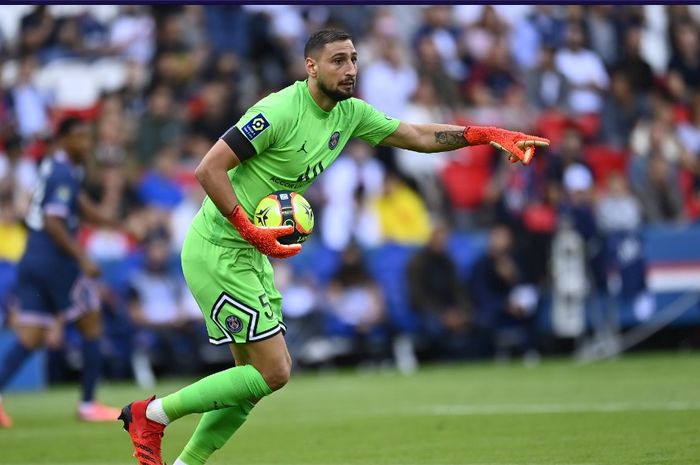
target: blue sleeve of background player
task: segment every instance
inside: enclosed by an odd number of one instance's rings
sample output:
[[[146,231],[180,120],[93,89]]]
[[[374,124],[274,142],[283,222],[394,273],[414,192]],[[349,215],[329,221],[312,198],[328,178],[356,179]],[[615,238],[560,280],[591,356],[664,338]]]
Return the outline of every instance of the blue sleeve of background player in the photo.
[[[55,169],[48,178],[46,184],[46,190],[42,207],[46,215],[55,216],[66,218],[71,214],[71,208],[78,193],[78,185],[73,177],[67,172],[60,169]]]

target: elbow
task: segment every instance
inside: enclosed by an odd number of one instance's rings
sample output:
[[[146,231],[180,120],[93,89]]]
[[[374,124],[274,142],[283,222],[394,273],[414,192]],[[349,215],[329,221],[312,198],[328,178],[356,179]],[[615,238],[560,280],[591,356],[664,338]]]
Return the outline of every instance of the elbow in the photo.
[[[197,165],[194,171],[195,177],[201,185],[204,185],[204,181],[206,180],[209,175],[210,170],[207,164],[203,161]]]

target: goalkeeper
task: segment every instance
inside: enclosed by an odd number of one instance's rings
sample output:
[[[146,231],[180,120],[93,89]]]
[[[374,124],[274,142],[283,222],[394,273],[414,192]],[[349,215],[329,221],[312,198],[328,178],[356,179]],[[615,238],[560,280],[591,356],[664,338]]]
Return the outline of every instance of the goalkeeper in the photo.
[[[134,454],[140,465],[162,465],[161,444],[164,429],[169,423],[192,413],[203,414],[196,429],[174,465],[201,465],[237,431],[259,400],[284,386],[290,377],[291,360],[285,343],[280,294],[275,287],[268,257],[287,258],[301,252],[301,244],[283,245],[276,239],[292,232],[292,227],[262,228],[252,225],[250,218],[259,200],[273,191],[287,189],[303,194],[316,177],[333,162],[351,138],[359,138],[374,146],[380,144],[421,152],[443,152],[470,145],[489,144],[505,151],[511,161],[529,164],[537,147],[549,145],[547,139],[491,127],[463,127],[441,124],[409,124],[384,115],[365,102],[353,97],[357,76],[357,54],[349,35],[340,31],[324,30],[312,34],[305,47],[305,66],[308,77],[262,99],[251,108],[213,145],[196,169],[195,175],[208,195],[191,225],[182,249],[182,265],[188,285],[206,318],[210,341],[214,344],[229,344],[236,366],[204,378],[165,397],[136,401],[123,408],[121,418],[134,443]]]

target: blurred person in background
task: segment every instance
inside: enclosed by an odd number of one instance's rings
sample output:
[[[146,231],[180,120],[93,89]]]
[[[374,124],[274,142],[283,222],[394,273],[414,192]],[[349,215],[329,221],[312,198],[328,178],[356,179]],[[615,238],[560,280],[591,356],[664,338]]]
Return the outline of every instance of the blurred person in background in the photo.
[[[625,150],[630,139],[630,135],[640,119],[647,116],[649,111],[648,101],[645,94],[636,92],[627,74],[616,70],[611,76],[610,91],[606,95],[601,114],[600,132],[599,137],[601,141],[618,149]]]
[[[284,299],[284,313],[287,329],[285,336],[289,349],[290,355],[303,366],[321,363],[325,362],[340,354],[335,346],[326,336],[324,330],[322,296],[323,292],[319,284],[312,275],[298,272],[286,261],[277,260],[272,263],[275,271],[275,282]]]
[[[393,115],[398,118],[404,118],[407,105],[418,84],[418,78],[415,70],[407,61],[403,44],[395,37],[387,36],[378,41],[378,55],[375,61],[366,66],[363,76],[358,85],[360,94],[364,100],[386,114]],[[395,155],[396,150],[391,147],[379,146],[377,150],[377,158],[381,161],[391,170],[396,164]]]
[[[173,93],[169,87],[160,85],[151,91],[148,100],[148,109],[140,117],[134,142],[137,160],[142,169],[152,165],[158,152],[166,148],[170,149],[178,145],[183,133],[183,124],[179,115],[178,104],[173,98]]]
[[[129,62],[145,67],[153,58],[155,51],[155,24],[152,16],[149,12],[149,7],[140,5],[121,5],[119,14],[111,24],[109,34],[109,43],[110,51],[117,54]]]
[[[679,99],[683,101],[688,101],[692,93],[700,88],[700,34],[697,24],[689,20],[685,20],[671,27],[673,51],[668,67],[668,75],[669,85]]]
[[[468,333],[471,318],[467,295],[460,282],[455,261],[449,253],[448,246],[450,229],[444,224],[440,224],[433,231],[427,245],[419,250],[411,259],[407,267],[407,283],[412,307],[424,318],[424,326],[428,335],[428,341],[423,341],[432,355],[444,359],[458,359],[466,356]]]
[[[569,82],[566,78],[557,68],[554,61],[555,53],[555,48],[544,46],[540,49],[536,66],[531,68],[525,73],[524,78],[528,99],[531,102],[539,109],[563,112],[567,110],[569,99],[570,86]]]
[[[187,290],[186,284],[180,273],[174,267],[172,261],[170,238],[167,232],[161,229],[152,231],[144,240],[145,262],[142,269],[134,271],[129,278],[128,303],[129,316],[134,327],[132,365],[137,382],[141,387],[152,388],[155,383],[154,369],[166,369],[182,375],[193,375],[204,365],[199,355],[201,345],[206,344],[205,330],[201,313],[198,309],[187,306],[185,301]]]
[[[16,83],[9,89],[8,96],[10,101],[9,105],[13,112],[19,134],[25,141],[30,141],[36,138],[41,138],[48,135],[50,131],[50,114],[53,102],[48,94],[36,85],[35,80],[38,63],[35,55],[25,55],[20,58],[17,79]]]
[[[635,191],[642,203],[645,222],[650,224],[669,223],[678,223],[684,219],[683,202],[678,179],[676,172],[668,160],[659,155],[653,155],[649,158],[645,175],[636,187]]]
[[[380,363],[388,351],[388,336],[384,327],[386,317],[385,300],[382,290],[369,274],[363,259],[362,251],[356,244],[351,244],[343,251],[339,267],[326,289],[323,307],[326,314],[326,334],[333,339],[345,339],[350,342],[351,352],[360,363],[367,362]]]
[[[547,161],[547,170],[546,172],[549,189],[554,189],[555,202],[559,201],[563,194],[564,187],[564,174],[567,167],[573,164],[579,164],[588,167],[586,162],[584,153],[585,143],[583,135],[577,124],[573,121],[569,120],[564,131],[560,144],[552,151],[551,155]]]
[[[570,89],[568,106],[574,115],[597,114],[602,108],[602,95],[607,90],[609,83],[609,78],[603,62],[597,54],[585,47],[586,40],[584,28],[580,23],[569,21],[566,28],[566,44],[555,53],[555,64],[557,68],[567,79]]]
[[[460,94],[458,86],[459,80],[450,75],[441,55],[435,38],[429,34],[419,34],[415,39],[416,66],[420,79],[426,79],[430,81],[436,90],[438,99],[440,103],[450,108],[454,108],[459,107],[464,100]],[[449,41],[451,36],[443,34],[440,36],[445,38]]]
[[[661,157],[667,162],[671,171],[670,175],[677,181],[680,168],[688,168],[692,170],[693,162],[692,158],[681,141],[675,124],[673,106],[665,96],[655,96],[651,102],[651,110],[648,117],[639,120],[631,133],[629,144],[632,156],[628,167],[630,179],[634,190],[639,191],[650,169],[650,160],[654,157]]]
[[[375,246],[380,240],[381,233],[379,224],[369,205],[371,199],[380,194],[383,188],[384,172],[383,165],[374,158],[370,147],[358,141],[351,141],[344,152],[319,180],[323,195],[324,207],[320,215],[320,231],[324,244],[333,250],[342,251],[352,242],[356,242],[364,247]]]
[[[177,179],[178,171],[178,157],[177,148],[170,146],[164,146],[158,150],[151,166],[143,175],[138,186],[138,193],[139,199],[144,205],[153,207],[163,211],[171,211],[175,208],[183,201],[184,195],[183,188]]]
[[[489,232],[489,243],[487,251],[477,260],[472,269],[467,284],[474,306],[471,337],[474,355],[478,357],[507,357],[511,349],[516,349],[524,355],[530,357],[534,356],[535,352],[532,322],[535,310],[537,298],[533,293],[532,286],[522,285],[522,270],[515,256],[512,232],[506,225],[494,225]]]
[[[5,138],[4,153],[0,153],[0,184],[9,196],[14,206],[14,214],[16,218],[22,218],[27,214],[34,188],[38,180],[37,168],[34,162],[27,157],[24,153],[21,139],[16,135]]]
[[[587,9],[585,19],[585,26],[586,34],[590,39],[590,47],[593,52],[601,58],[606,67],[608,67],[617,60],[619,51],[617,46],[618,42],[618,24],[616,24],[616,7],[613,5],[590,5]]]
[[[430,215],[424,202],[417,193],[406,184],[397,173],[391,171],[386,173],[381,193],[372,199],[372,207],[378,219],[383,242],[411,245],[420,245],[426,243],[430,235],[431,227]]]
[[[100,374],[101,355],[99,343],[102,333],[99,298],[95,280],[101,271],[86,255],[75,240],[80,216],[97,224],[120,228],[116,222],[102,213],[87,197],[80,187],[83,165],[91,152],[90,127],[75,117],[62,120],[57,130],[59,151],[43,161],[39,171],[40,178],[26,220],[30,231],[26,250],[18,266],[17,286],[15,292],[18,302],[16,325],[17,338],[0,363],[0,391],[4,389],[31,354],[45,343],[48,332],[59,317],[63,321],[74,320],[83,337],[82,347],[83,363],[81,402],[78,409],[78,417],[86,421],[112,421],[119,411],[95,401],[95,387]],[[0,426],[9,427],[12,423],[0,402]]]
[[[612,72],[615,74],[622,74],[629,82],[633,92],[638,99],[653,90],[654,84],[654,72],[651,66],[648,62],[642,55],[641,39],[644,31],[642,25],[634,23],[625,28],[623,32],[621,51],[621,55],[617,61],[612,65]]]
[[[20,29],[20,41],[19,45],[20,53],[28,55],[32,55],[37,54],[42,58],[42,62],[47,61],[46,52],[54,46],[58,40],[58,25],[56,20],[50,12],[48,5],[37,5],[34,10],[21,18]]]

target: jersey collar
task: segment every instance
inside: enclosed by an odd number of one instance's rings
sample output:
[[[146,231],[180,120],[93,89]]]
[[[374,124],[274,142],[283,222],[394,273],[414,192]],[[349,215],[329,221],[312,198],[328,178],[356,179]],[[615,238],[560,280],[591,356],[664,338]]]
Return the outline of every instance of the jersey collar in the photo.
[[[303,87],[303,93],[308,106],[313,113],[320,118],[324,119],[328,117],[331,112],[326,111],[319,107],[311,95],[308,86],[308,81],[306,80],[300,82]]]
[[[63,163],[69,166],[76,174],[81,175],[83,171],[82,166],[74,164],[70,159],[65,151],[60,149],[53,153],[53,159],[59,162]]]

